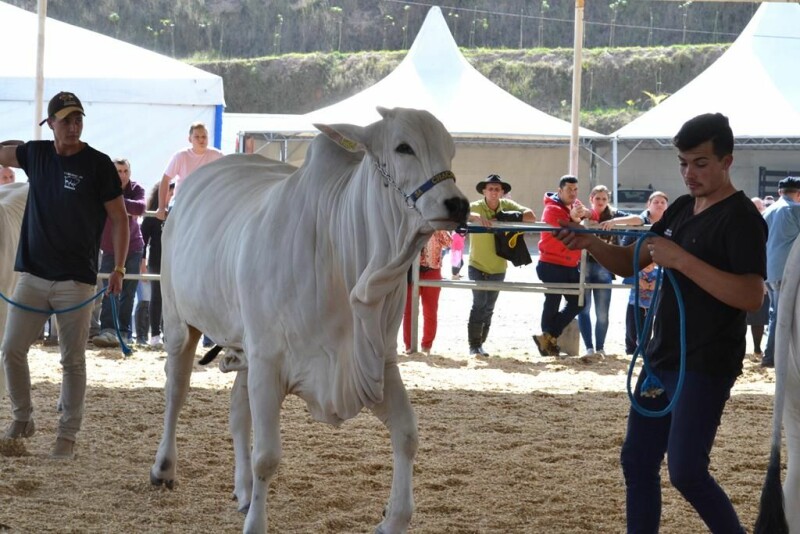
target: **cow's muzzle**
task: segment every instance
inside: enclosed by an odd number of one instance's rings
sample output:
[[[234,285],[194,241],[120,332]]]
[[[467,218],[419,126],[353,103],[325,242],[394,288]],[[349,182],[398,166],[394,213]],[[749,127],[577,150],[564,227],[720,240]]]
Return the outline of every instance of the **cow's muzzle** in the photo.
[[[461,225],[466,225],[470,207],[468,201],[463,197],[452,197],[445,200],[444,204],[448,211],[449,219]]]

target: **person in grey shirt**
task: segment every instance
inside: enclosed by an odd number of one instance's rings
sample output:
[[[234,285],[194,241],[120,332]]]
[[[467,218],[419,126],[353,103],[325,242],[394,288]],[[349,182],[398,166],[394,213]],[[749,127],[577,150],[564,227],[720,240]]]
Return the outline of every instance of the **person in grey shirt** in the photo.
[[[788,256],[794,242],[800,232],[800,177],[789,176],[779,182],[779,199],[764,211],[763,216],[768,225],[767,256],[767,276],[766,283],[771,305],[769,320],[767,343],[761,365],[763,367],[774,367],[774,354],[776,322],[781,281]]]

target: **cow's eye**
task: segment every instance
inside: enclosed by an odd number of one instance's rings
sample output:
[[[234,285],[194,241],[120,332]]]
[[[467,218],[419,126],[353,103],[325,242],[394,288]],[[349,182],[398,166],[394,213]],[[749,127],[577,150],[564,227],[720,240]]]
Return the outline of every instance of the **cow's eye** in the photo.
[[[396,152],[403,154],[412,155],[414,155],[414,152],[410,145],[406,143],[402,143],[396,147]]]

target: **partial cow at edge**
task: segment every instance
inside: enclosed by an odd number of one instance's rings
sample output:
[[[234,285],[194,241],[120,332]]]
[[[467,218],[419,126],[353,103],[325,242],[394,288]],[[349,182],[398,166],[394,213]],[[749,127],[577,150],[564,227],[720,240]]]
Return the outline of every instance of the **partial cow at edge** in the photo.
[[[29,187],[27,183],[12,183],[0,186],[0,292],[10,299],[16,284],[17,276],[14,267],[23,216],[27,200],[27,196]],[[8,305],[4,300],[0,299],[0,342],[2,342],[5,328]],[[5,378],[3,366],[0,362],[0,399],[5,397]]]
[[[761,497],[759,513],[753,534],[779,534],[800,533],[800,291],[800,239],[796,239],[788,256],[782,279],[778,303],[774,357],[776,378],[770,460]],[[785,484],[781,488],[781,463],[780,459],[782,428],[786,429],[787,469]]]
[[[239,368],[232,390],[230,423],[235,451],[234,495],[245,512],[244,532],[267,531],[267,493],[281,456],[280,407],[287,393],[302,397],[314,419],[336,425],[355,416],[366,406],[388,427],[394,456],[391,493],[378,532],[406,532],[413,512],[412,469],[417,447],[417,423],[397,366],[397,336],[405,300],[407,269],[434,230],[451,230],[466,222],[469,207],[466,197],[457,189],[451,167],[455,150],[453,140],[442,124],[427,111],[377,108],[383,119],[366,127],[343,124],[317,126],[323,133],[313,140],[303,165],[298,169],[257,156],[232,155],[201,168],[186,179],[164,229],[161,279],[166,346],[168,354],[164,431],[150,475],[152,484],[173,487],[177,472],[176,426],[179,412],[186,399],[197,343],[203,331],[228,352],[244,354],[247,363]]]

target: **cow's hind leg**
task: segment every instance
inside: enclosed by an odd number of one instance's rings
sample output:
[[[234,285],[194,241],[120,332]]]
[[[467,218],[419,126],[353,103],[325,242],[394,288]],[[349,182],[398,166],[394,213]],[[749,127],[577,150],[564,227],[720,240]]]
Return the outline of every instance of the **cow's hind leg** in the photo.
[[[176,473],[177,454],[176,433],[177,421],[181,409],[187,397],[195,352],[201,333],[192,327],[185,327],[167,332],[166,345],[168,356],[165,368],[167,378],[165,392],[165,406],[164,427],[161,441],[157,451],[155,461],[150,472],[150,480],[153,485],[163,485],[173,490]]]
[[[267,361],[258,352],[248,351],[248,390],[253,426],[253,439],[252,466],[253,485],[251,503],[244,524],[244,532],[251,534],[264,533],[267,528],[267,499],[270,481],[277,471],[281,455],[280,428],[280,409],[286,394],[280,384],[280,374],[273,363]],[[250,357],[251,353],[259,356]]]
[[[389,362],[385,368],[384,401],[372,408],[373,413],[385,424],[390,433],[393,455],[393,476],[390,496],[384,519],[377,527],[376,532],[386,534],[405,533],[408,528],[414,508],[412,485],[413,462],[417,451],[418,443],[417,421],[398,370],[396,362]]]
[[[248,369],[238,371],[231,391],[231,401],[229,425],[233,440],[235,459],[234,497],[238,502],[238,511],[245,513],[249,510],[253,480],[250,449],[252,421],[248,393]]]

